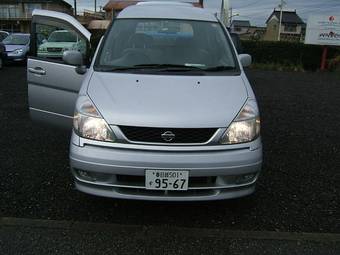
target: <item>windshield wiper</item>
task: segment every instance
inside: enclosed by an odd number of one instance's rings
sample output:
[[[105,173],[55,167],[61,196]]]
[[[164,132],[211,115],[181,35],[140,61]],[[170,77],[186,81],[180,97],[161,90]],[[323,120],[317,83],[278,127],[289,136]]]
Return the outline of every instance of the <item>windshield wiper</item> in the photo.
[[[98,70],[107,72],[114,71],[136,70],[155,69],[158,71],[203,71],[203,69],[198,67],[187,65],[167,64],[137,64],[139,65],[129,66],[122,66],[102,67],[98,67]]]
[[[195,71],[206,72],[206,71],[210,72],[214,72],[232,70],[233,70],[237,69],[233,66],[218,66],[205,68],[193,65],[189,65],[167,64],[137,64],[139,65],[129,66],[120,66],[102,67],[98,67],[98,71],[110,72],[111,71],[118,71],[139,70],[145,70],[149,69],[156,70],[161,72],[165,71],[166,72],[184,72]]]
[[[202,68],[201,68],[194,66],[188,65],[170,64],[139,64],[141,65],[137,65],[133,66],[136,68],[147,69],[158,69],[161,71],[202,71]]]
[[[237,68],[234,66],[214,66],[216,67],[211,67],[203,69],[205,71],[217,72],[220,71],[234,70]]]
[[[131,66],[113,66],[111,67],[97,67],[97,70],[100,71],[107,72],[116,71],[133,70],[140,69],[142,68],[137,68],[133,66],[129,67]]]

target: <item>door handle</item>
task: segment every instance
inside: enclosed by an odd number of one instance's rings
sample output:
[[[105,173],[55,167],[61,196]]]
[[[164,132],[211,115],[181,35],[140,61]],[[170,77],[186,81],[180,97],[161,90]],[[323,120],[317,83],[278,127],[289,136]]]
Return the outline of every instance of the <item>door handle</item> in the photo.
[[[31,74],[32,73],[40,75],[46,75],[46,71],[40,67],[35,67],[37,68],[28,68],[28,70]]]

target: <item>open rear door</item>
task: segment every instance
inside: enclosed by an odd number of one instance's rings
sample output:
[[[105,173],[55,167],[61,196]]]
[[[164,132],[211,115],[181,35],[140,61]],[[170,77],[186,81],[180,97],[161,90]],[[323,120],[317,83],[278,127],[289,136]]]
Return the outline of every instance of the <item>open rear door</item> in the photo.
[[[31,118],[36,121],[44,122],[49,124],[66,128],[71,128],[76,100],[81,86],[86,74],[82,75],[76,73],[75,66],[69,65],[63,62],[62,57],[64,51],[71,50],[77,50],[81,52],[85,63],[89,64],[90,44],[89,44],[91,34],[73,17],[63,13],[43,10],[33,10],[31,45],[31,53],[28,59],[27,66],[28,93],[29,101],[29,107]]]

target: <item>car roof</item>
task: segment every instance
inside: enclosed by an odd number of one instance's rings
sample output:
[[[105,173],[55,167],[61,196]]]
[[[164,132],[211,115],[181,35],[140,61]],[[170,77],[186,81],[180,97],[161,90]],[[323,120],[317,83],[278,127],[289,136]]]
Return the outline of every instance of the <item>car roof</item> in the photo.
[[[175,2],[141,2],[135,5],[130,6],[124,9],[117,17],[117,19],[138,18],[163,19],[174,19],[189,20],[206,21],[217,22],[218,20],[214,15],[202,8],[195,7],[190,4]]]

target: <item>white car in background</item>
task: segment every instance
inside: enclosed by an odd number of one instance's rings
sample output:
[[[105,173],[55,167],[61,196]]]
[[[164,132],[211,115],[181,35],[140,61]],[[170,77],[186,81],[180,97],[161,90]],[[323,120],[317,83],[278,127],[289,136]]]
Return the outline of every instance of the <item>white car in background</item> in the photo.
[[[57,30],[53,32],[52,32],[48,38],[48,39],[43,40],[43,43],[39,46],[37,54],[39,58],[40,57],[58,58],[62,57],[63,53],[64,52],[69,50],[84,51],[86,50],[86,45],[84,45],[77,35],[66,30]]]

